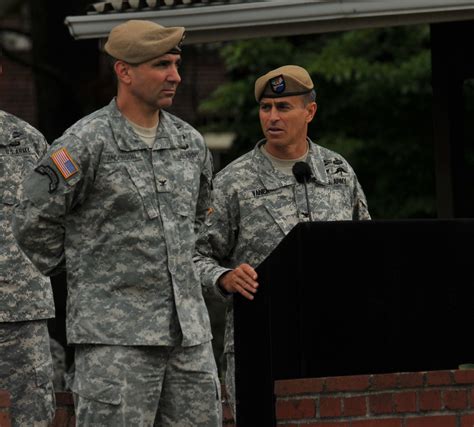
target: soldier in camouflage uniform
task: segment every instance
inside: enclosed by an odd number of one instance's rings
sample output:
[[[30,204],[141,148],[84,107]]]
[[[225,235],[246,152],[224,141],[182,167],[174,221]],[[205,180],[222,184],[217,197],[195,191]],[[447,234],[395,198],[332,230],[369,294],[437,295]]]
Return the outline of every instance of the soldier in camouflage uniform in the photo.
[[[210,324],[197,272],[192,261],[196,228],[202,225],[209,202],[212,173],[212,159],[201,135],[188,124],[163,110],[171,104],[180,80],[178,70],[184,27],[166,28],[148,21],[131,20],[112,29],[104,49],[112,58],[118,82],[118,95],[108,105],[77,122],[53,143],[47,155],[24,183],[24,196],[15,214],[14,231],[21,246],[39,269],[46,274],[54,274],[65,262],[68,282],[67,331],[68,343],[75,344],[75,372],[72,384],[78,426],[216,426],[221,424],[220,388],[212,349]]]
[[[11,414],[12,426],[46,426],[51,422],[54,412],[53,375],[47,323],[47,319],[54,317],[54,305],[51,285],[49,280],[38,272],[16,244],[11,227],[13,209],[20,196],[20,183],[46,151],[48,146],[43,136],[34,128],[22,120],[8,113],[0,111],[0,197],[1,201],[0,226],[0,388],[10,392],[12,401]]]
[[[54,338],[50,337],[50,347],[52,359],[54,376],[53,377],[53,385],[56,392],[65,390],[66,363],[66,353],[64,347]]]
[[[291,65],[278,68],[259,78],[255,84],[255,96],[260,105],[259,116],[265,139],[261,140],[252,151],[237,159],[217,174],[214,180],[214,198],[206,222],[206,228],[198,240],[195,261],[200,269],[203,285],[228,300],[224,350],[226,357],[226,387],[229,399],[235,414],[233,319],[231,295],[237,291],[250,300],[258,289],[257,274],[253,268],[263,261],[298,222],[310,220],[303,184],[298,184],[292,172],[293,165],[299,161],[305,161],[309,165],[312,175],[307,187],[312,219],[317,221],[370,219],[365,196],[352,168],[342,156],[314,143],[307,138],[307,129],[316,112],[315,93],[310,75],[303,68]]]

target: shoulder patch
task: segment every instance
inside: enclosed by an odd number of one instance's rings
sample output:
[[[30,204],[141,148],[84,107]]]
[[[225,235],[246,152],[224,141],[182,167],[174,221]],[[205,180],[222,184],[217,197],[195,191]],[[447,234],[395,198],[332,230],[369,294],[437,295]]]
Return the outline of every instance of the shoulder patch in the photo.
[[[67,148],[62,148],[52,154],[51,158],[61,174],[66,180],[68,179],[78,172],[78,168],[66,149]]]
[[[35,171],[40,174],[48,177],[50,181],[49,186],[49,193],[53,193],[57,189],[59,181],[59,179],[55,171],[49,166],[47,166],[39,165],[39,166],[35,168]]]

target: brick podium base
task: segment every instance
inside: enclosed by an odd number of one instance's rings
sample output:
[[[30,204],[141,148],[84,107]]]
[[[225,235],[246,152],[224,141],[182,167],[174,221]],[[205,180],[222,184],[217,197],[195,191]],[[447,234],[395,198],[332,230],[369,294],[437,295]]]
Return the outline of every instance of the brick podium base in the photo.
[[[75,423],[74,404],[72,394],[69,392],[56,392],[56,412],[55,417],[53,421],[52,427],[75,427]]]
[[[291,380],[283,380],[275,382],[276,411],[278,427],[295,427],[299,426],[312,427],[474,427],[474,369],[467,370],[454,370],[349,376]],[[59,391],[56,395],[57,407],[53,427],[75,427],[74,405],[71,393]],[[0,390],[0,427],[11,427],[9,410],[10,406],[10,398],[8,393]],[[227,403],[223,403],[224,425],[229,427],[234,426]]]
[[[474,427],[474,370],[450,370],[410,373],[380,374],[279,381],[275,382],[275,393],[277,397],[276,410],[278,426],[291,427],[301,426],[310,427]]]
[[[0,391],[0,427],[11,427],[10,418],[10,404],[11,406],[10,396],[8,392],[1,390]]]

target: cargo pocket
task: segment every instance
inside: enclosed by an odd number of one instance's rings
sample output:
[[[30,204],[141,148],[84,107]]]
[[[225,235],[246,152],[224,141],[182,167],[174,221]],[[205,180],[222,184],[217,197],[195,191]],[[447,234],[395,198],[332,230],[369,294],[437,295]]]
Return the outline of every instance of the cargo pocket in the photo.
[[[209,407],[207,411],[209,419],[208,418],[209,425],[222,425],[222,405],[221,388],[219,380],[217,376],[213,374],[211,377],[206,379],[209,395],[203,393],[204,398],[208,397]]]
[[[216,393],[216,399],[217,399],[219,404],[221,404],[222,399],[221,392],[221,386],[219,378],[216,376],[214,376],[214,382]]]
[[[35,367],[35,375],[38,397],[35,403],[36,411],[36,419],[41,420],[47,420],[52,421],[55,413],[55,397],[52,380],[53,376],[53,369],[52,362],[48,361]]]
[[[78,378],[76,374],[73,382],[72,391],[82,398],[93,401],[116,406],[120,405],[122,401],[121,385],[117,383],[113,383],[109,379],[97,377],[91,378]]]
[[[0,188],[0,194],[1,198],[0,203],[0,241],[2,242],[2,246],[7,252],[9,256],[4,256],[0,258],[0,282],[7,282],[11,280],[15,267],[14,265],[18,258],[18,255],[13,259],[11,253],[8,253],[9,250],[14,249],[14,253],[18,254],[18,249],[16,247],[16,243],[12,233],[11,225],[14,206],[17,202],[17,199],[10,193],[6,191],[2,194]],[[10,301],[7,301],[7,306]]]

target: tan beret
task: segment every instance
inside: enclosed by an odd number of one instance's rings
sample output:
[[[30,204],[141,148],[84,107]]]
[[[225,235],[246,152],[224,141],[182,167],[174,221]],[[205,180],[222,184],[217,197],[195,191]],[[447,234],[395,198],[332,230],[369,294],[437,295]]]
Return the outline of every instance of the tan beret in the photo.
[[[172,51],[173,52],[180,53],[180,43],[184,37],[185,27],[164,27],[154,22],[143,20],[130,20],[122,24],[115,26],[111,31],[104,47],[105,51],[114,58],[119,59],[132,64],[139,64],[160,56]]]
[[[258,103],[263,97],[274,98],[306,94],[310,92],[314,87],[311,77],[305,69],[299,66],[293,65],[286,65],[273,70],[258,78],[255,83],[255,97]]]

